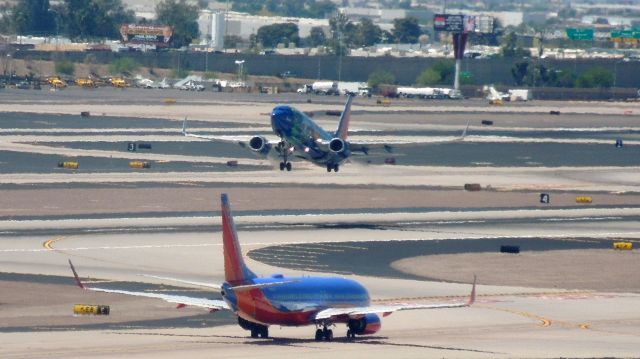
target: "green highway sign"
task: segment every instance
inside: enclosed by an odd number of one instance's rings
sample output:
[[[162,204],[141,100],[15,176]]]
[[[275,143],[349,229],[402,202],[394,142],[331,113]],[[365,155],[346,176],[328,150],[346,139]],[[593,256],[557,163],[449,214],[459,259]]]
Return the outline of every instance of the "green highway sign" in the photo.
[[[593,40],[594,36],[594,32],[593,28],[566,28],[566,33],[568,38],[572,40]]]
[[[635,39],[640,39],[640,29],[630,29],[628,30],[612,30],[610,34],[611,38]]]

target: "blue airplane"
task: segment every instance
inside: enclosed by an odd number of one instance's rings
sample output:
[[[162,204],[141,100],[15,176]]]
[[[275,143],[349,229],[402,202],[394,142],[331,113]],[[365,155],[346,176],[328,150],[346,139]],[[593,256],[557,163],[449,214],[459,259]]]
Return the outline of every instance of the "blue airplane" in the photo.
[[[264,136],[256,135],[247,140],[231,139],[229,137],[200,135],[187,132],[187,118],[184,119],[182,131],[184,136],[205,139],[213,141],[235,143],[263,157],[280,158],[279,167],[281,171],[291,171],[292,167],[290,160],[295,158],[302,159],[326,168],[328,172],[338,172],[341,165],[355,154],[367,155],[378,150],[390,153],[397,148],[409,145],[415,145],[415,143],[399,142],[357,142],[348,140],[348,132],[351,116],[351,105],[354,97],[349,96],[340,117],[337,129],[333,134],[326,131],[308,116],[302,112],[289,105],[278,105],[271,111],[271,123],[272,131],[279,139],[268,139]],[[453,139],[427,142],[433,144],[460,141],[465,137],[469,122],[460,137]]]
[[[329,328],[336,323],[344,323],[347,327],[346,337],[352,339],[359,335],[375,334],[381,327],[380,314],[386,316],[396,311],[406,310],[454,308],[471,306],[476,298],[476,280],[474,280],[468,302],[433,304],[395,304],[381,305],[371,304],[370,296],[364,286],[353,280],[340,277],[287,277],[277,274],[266,277],[258,277],[245,265],[238,239],[227,195],[221,194],[221,204],[225,282],[220,285],[183,280],[175,278],[148,275],[148,277],[216,289],[224,300],[220,300],[144,292],[137,292],[88,286],[81,281],[71,261],[69,263],[77,284],[81,289],[103,292],[161,299],[171,303],[177,303],[179,308],[187,305],[206,308],[211,311],[230,310],[237,315],[238,324],[244,329],[250,331],[252,338],[269,338],[268,329],[269,325],[290,326],[303,326],[312,325],[316,326],[315,339],[329,341],[333,339],[333,331]]]

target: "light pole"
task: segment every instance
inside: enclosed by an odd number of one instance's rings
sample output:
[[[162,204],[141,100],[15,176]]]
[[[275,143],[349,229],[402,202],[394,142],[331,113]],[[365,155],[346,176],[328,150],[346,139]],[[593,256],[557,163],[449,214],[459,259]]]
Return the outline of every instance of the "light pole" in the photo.
[[[56,25],[56,37],[55,48],[56,52],[58,51],[59,27],[59,14],[57,10],[53,9],[49,8],[51,9],[48,9],[48,12],[55,14],[54,16],[54,20]]]

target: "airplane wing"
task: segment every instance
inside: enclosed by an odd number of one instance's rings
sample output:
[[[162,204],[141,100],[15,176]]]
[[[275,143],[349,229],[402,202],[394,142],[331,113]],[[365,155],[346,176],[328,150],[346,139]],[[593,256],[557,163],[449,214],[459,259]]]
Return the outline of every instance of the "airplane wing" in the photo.
[[[215,290],[221,290],[222,286],[215,284],[201,282],[184,280],[176,278],[158,276],[146,274],[140,274],[140,276],[141,276],[158,279],[162,280],[166,280],[175,282],[180,283],[192,285],[209,288],[211,288]]]
[[[432,304],[401,304],[379,305],[375,305],[364,307],[338,308],[328,308],[316,313],[315,320],[325,320],[343,316],[347,316],[351,318],[358,318],[368,314],[381,313],[385,316],[397,311],[404,310],[437,309],[466,307],[470,306],[475,302],[476,296],[476,280],[475,275],[471,293],[468,302]]]
[[[205,135],[201,135],[187,132],[187,120],[186,116],[183,122],[182,133],[185,137],[189,137],[203,139],[215,142],[230,143],[238,145],[243,148],[245,148],[258,155],[258,156],[274,158],[280,156],[280,139],[273,138],[269,139],[262,136],[225,136]]]
[[[401,149],[405,147],[420,145],[434,145],[461,142],[466,137],[470,122],[468,121],[460,136],[451,138],[436,139],[422,142],[394,140],[395,141],[390,141],[378,140],[369,142],[349,141],[349,149],[353,152],[367,155],[373,152],[383,152],[392,153],[397,149]]]
[[[221,300],[215,300],[204,298],[191,297],[156,293],[140,292],[92,287],[87,286],[82,283],[71,261],[69,259],[69,263],[77,285],[82,289],[100,292],[119,294],[160,299],[170,303],[200,307],[212,310],[228,310],[230,309],[227,303]]]

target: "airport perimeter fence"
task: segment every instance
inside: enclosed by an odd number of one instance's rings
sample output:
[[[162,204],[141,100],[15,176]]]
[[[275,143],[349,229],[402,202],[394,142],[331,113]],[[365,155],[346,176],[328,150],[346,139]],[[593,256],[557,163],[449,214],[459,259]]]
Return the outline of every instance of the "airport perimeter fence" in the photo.
[[[64,59],[76,62],[84,62],[89,55],[96,63],[108,64],[116,59],[126,57],[132,58],[142,66],[192,71],[213,71],[225,73],[235,73],[238,69],[237,60],[244,60],[244,68],[250,75],[273,76],[288,71],[300,78],[351,81],[366,81],[372,72],[382,69],[393,74],[398,85],[409,86],[413,84],[420,73],[441,59],[433,58],[411,57],[400,58],[388,56],[372,57],[346,57],[328,56],[233,54],[168,51],[142,53],[138,52],[118,53],[105,51],[95,52],[68,52],[16,51],[12,58],[30,60],[54,60]],[[576,98],[580,99],[597,98],[627,98],[627,89],[631,89],[635,92],[640,86],[640,73],[637,69],[640,62],[625,62],[618,60],[597,59],[563,60],[546,59],[533,60],[535,64],[542,64],[555,70],[570,71],[579,74],[593,67],[599,66],[609,70],[614,74],[614,90],[559,88],[555,90],[534,90],[534,98],[550,98],[571,99]],[[516,63],[524,60],[505,58],[494,58],[490,59],[463,59],[461,70],[471,75],[470,82],[478,87],[487,84],[502,85],[511,88],[516,87],[511,71]]]

